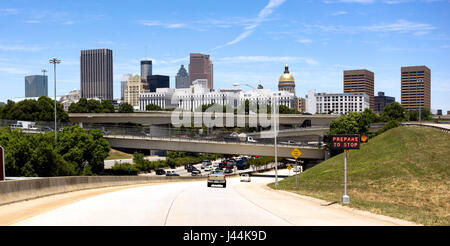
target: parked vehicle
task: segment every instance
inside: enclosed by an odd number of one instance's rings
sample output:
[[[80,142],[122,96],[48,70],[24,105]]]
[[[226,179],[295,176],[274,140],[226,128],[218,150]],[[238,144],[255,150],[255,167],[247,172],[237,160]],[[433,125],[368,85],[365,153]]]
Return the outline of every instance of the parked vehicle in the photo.
[[[251,179],[249,174],[241,174],[240,179],[241,182],[251,182]]]
[[[205,169],[206,166],[211,165],[211,161],[209,160],[203,160],[202,162],[201,169]]]
[[[187,166],[186,170],[189,172],[192,172],[193,169],[197,169],[191,164],[187,164],[186,166]]]
[[[242,158],[242,159],[236,162],[236,166],[238,170],[243,170],[247,168],[247,160],[248,162],[247,158]]]
[[[226,168],[224,172],[224,173],[228,174],[233,173],[233,170],[230,168]]]
[[[176,174],[174,170],[169,170],[167,171],[166,172],[166,176],[181,176],[178,174]]]
[[[166,176],[181,176],[179,174],[175,173],[170,173],[166,174]]]
[[[192,170],[191,175],[193,176],[197,176],[201,175],[201,171],[197,169],[193,169],[195,170]]]
[[[159,169],[157,170],[156,171],[156,175],[162,175],[166,174],[165,170],[163,169]]]
[[[205,167],[205,171],[212,171],[212,166],[210,165]]]
[[[226,179],[225,174],[221,171],[213,171],[208,175],[207,186],[210,187],[215,184],[222,185],[224,189],[226,186]]]

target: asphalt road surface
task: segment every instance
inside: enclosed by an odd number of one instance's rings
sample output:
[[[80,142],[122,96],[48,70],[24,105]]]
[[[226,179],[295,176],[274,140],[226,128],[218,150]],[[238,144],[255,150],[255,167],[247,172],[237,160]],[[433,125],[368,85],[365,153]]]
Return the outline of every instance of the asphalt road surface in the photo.
[[[93,225],[118,226],[280,226],[303,225],[411,225],[411,223],[391,218],[345,208],[337,204],[329,206],[323,206],[323,201],[313,199],[285,192],[271,190],[266,184],[274,181],[274,178],[260,177],[253,177],[250,183],[241,183],[239,177],[227,178],[227,187],[215,186],[208,188],[205,181],[197,182],[181,182],[157,185],[135,187],[89,197],[64,206],[59,207],[15,223],[14,225],[89,226]],[[279,174],[287,174],[287,170],[283,170]]]

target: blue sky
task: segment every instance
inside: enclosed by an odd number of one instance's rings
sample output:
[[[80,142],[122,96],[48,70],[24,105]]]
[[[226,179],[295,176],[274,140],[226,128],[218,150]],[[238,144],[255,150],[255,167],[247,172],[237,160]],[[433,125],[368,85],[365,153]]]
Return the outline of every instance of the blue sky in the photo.
[[[264,87],[276,89],[279,76],[283,73],[285,63],[289,63],[291,72],[295,78],[297,95],[304,96],[308,90],[339,92],[343,90],[342,73],[348,69],[369,69],[375,73],[375,92],[382,91],[400,101],[400,66],[425,65],[432,70],[432,109],[450,110],[450,0],[238,0],[216,1],[209,0],[125,1],[100,0],[92,1],[77,0],[53,1],[12,0],[0,2],[0,101],[24,96],[24,76],[41,73],[42,68],[49,70],[49,95],[53,94],[53,69],[47,61],[54,56],[62,60],[57,69],[57,95],[63,94],[80,87],[79,56],[82,49],[107,48],[114,50],[114,97],[120,97],[120,79],[124,73],[139,74],[139,60],[146,57],[153,59],[153,74],[170,75],[171,87],[175,84],[175,76],[181,64],[188,65],[189,52],[210,53],[214,66],[214,88],[229,88],[236,82],[256,84],[260,81]]]

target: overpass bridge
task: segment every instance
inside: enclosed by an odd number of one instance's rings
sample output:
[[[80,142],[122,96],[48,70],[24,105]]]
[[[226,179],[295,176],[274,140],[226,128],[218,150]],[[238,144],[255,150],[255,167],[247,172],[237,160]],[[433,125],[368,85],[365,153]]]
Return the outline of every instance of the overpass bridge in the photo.
[[[259,142],[255,143],[234,141],[200,139],[180,138],[172,138],[145,136],[119,135],[104,135],[104,138],[111,144],[109,145],[113,148],[145,149],[179,151],[205,153],[231,154],[242,155],[265,156],[274,156],[274,144],[267,142]],[[298,148],[302,152],[301,159],[325,159],[325,149],[320,147],[314,146],[286,145],[284,144],[277,144],[278,157],[291,157],[290,153],[294,148]]]
[[[168,125],[172,123],[172,112],[162,111],[145,111],[147,112],[125,113],[70,113],[69,116],[70,121],[74,123],[131,123],[145,125]],[[279,114],[279,118],[278,121],[280,125],[296,125],[300,126],[305,123],[305,124],[315,126],[328,126],[332,120],[338,117],[337,115],[313,115],[291,114]],[[216,113],[215,118],[222,117],[223,119],[223,125],[227,124],[227,120],[232,121],[236,127],[238,122],[245,122],[247,125],[250,122],[259,122],[259,117],[263,117],[270,120],[270,114],[252,114],[248,115],[225,113]],[[201,119],[207,115],[200,112],[191,113],[193,112],[186,112],[190,114],[191,122],[194,122],[194,119]]]

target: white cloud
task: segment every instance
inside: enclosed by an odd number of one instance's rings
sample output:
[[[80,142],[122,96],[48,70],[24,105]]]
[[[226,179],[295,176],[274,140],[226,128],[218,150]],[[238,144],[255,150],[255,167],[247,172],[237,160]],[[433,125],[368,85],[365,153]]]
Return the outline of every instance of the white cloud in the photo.
[[[308,39],[301,39],[296,41],[299,43],[304,44],[308,44],[312,42],[312,40]]]
[[[19,13],[19,11],[17,9],[13,8],[3,8],[5,9],[0,9],[0,16],[14,15]]]
[[[339,11],[331,13],[332,16],[345,15],[349,13],[346,11]]]
[[[27,45],[1,45],[0,43],[0,50],[7,51],[40,51],[44,49],[46,49],[46,47],[33,46]]]
[[[394,23],[389,23],[377,24],[369,26],[362,27],[363,31],[364,30],[375,32],[391,32],[408,33],[412,32],[415,34],[422,35],[427,33],[430,31],[435,29],[435,27],[429,24],[417,23],[404,20],[400,19]]]
[[[213,50],[219,49],[227,46],[235,44],[245,39],[250,36],[253,32],[255,28],[259,26],[261,22],[263,22],[268,16],[272,14],[275,9],[285,2],[285,0],[270,0],[268,4],[259,12],[258,16],[254,21],[254,23],[246,27],[242,33],[237,37],[231,41],[219,46],[215,47]]]
[[[156,26],[168,28],[170,29],[181,28],[186,26],[186,24],[182,23],[167,23],[159,21],[142,21],[142,24],[146,26]]]
[[[303,57],[299,57],[285,56],[281,57],[265,56],[235,56],[233,57],[226,57],[220,58],[215,61],[216,64],[221,64],[227,63],[225,64],[244,63],[251,63],[260,62],[264,63],[271,62],[277,62],[277,63],[281,62],[285,63],[292,62],[303,62],[310,65],[317,65],[320,63],[319,62],[311,58]]]

